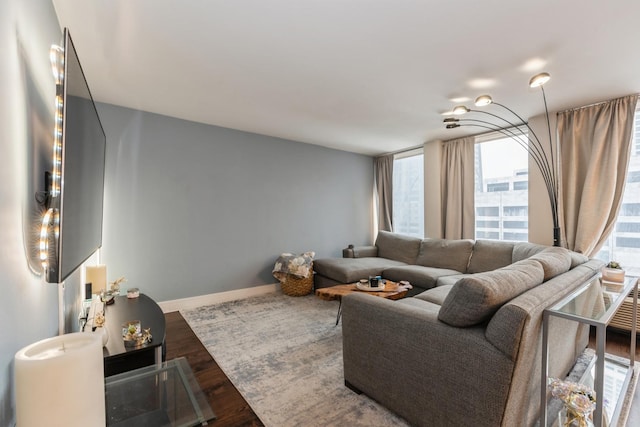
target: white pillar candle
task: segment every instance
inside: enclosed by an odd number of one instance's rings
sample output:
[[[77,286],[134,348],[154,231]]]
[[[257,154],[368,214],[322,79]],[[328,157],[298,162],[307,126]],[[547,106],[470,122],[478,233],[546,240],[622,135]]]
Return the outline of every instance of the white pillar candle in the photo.
[[[15,354],[16,421],[18,427],[26,427],[46,425],[73,426],[106,426],[103,357],[101,338],[97,335],[78,332],[59,336],[40,341],[25,347]]]
[[[101,265],[89,266],[85,266],[85,283],[92,283],[92,294],[100,294],[103,290],[107,290],[107,272],[106,265],[100,264]]]

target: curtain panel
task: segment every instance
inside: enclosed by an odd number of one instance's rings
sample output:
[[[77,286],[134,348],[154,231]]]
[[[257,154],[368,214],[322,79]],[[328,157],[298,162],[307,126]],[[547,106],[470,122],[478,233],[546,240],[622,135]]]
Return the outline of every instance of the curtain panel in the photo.
[[[441,186],[442,210],[442,237],[448,239],[475,239],[475,215],[474,211],[475,197],[474,171],[475,157],[475,137],[466,137],[445,142],[442,151]]]
[[[393,231],[393,174],[394,154],[382,156],[374,158],[374,168],[377,198],[378,229],[385,231]]]
[[[560,219],[563,235],[562,239],[569,249],[591,256],[597,253],[614,227],[622,199],[629,161],[632,136],[633,121],[637,100],[637,94],[594,105],[558,113],[558,134],[561,154],[562,186],[562,198]]]

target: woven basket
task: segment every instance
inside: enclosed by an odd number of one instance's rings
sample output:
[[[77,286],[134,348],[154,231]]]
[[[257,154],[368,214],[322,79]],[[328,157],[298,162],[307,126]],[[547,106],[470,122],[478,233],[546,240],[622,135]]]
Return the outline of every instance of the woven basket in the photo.
[[[300,278],[290,274],[287,274],[285,278],[281,282],[281,288],[284,294],[291,296],[302,296],[307,295],[312,292],[313,288],[313,273],[306,278]]]

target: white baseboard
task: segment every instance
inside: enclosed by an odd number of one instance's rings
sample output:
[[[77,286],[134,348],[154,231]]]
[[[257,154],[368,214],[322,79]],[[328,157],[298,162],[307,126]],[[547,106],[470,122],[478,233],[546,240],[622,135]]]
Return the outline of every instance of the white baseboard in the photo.
[[[157,302],[164,314],[165,313],[187,309],[191,309],[202,306],[252,297],[274,292],[279,288],[279,284],[273,284],[259,286],[223,292],[204,295],[167,301]]]

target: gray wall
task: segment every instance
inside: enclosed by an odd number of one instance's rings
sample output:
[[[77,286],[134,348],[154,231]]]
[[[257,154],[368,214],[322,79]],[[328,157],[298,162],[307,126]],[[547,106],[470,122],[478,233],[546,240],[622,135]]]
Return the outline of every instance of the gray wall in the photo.
[[[54,10],[50,0],[2,0],[0,4],[0,51],[2,55],[0,66],[0,156],[2,162],[0,169],[0,289],[0,324],[2,328],[0,335],[0,426],[13,425],[15,416],[15,405],[13,375],[13,356],[19,349],[36,341],[58,335],[58,286],[44,282],[37,265],[28,264],[34,250],[34,226],[40,215],[33,202],[35,192],[42,181],[43,166],[50,163],[52,150],[53,120],[55,85],[49,61],[50,44],[60,44],[62,36]],[[76,278],[72,278],[68,284],[72,287]]]
[[[315,250],[322,256],[338,256],[344,244],[370,242],[371,228],[372,158],[278,139],[207,126],[107,105],[98,106],[108,138],[103,261],[108,264],[110,281],[124,274],[130,281],[124,286],[137,286],[159,301],[224,291],[274,282],[269,272],[279,252]],[[62,35],[51,0],[3,0],[0,4],[0,51],[4,53],[0,66],[0,157],[2,161],[0,194],[0,325],[0,427],[15,424],[13,355],[24,346],[58,334],[59,318],[63,318],[65,332],[77,329],[78,306],[82,293],[80,269],[65,281],[64,287],[45,283],[37,261],[37,223],[41,214],[33,200],[35,191],[43,190],[42,177],[51,162],[55,87],[49,59],[50,45],[62,43]],[[59,288],[63,303],[59,306]]]
[[[341,256],[341,249],[348,244],[370,244],[372,231],[371,211],[373,186],[373,163],[371,157],[260,135],[211,126],[100,103],[98,109],[107,137],[107,159],[105,185],[105,213],[102,258],[107,266],[109,281],[126,275],[125,287],[137,287],[158,301],[164,301],[256,286],[276,282],[270,273],[275,260],[281,252],[315,251],[318,257]]]

